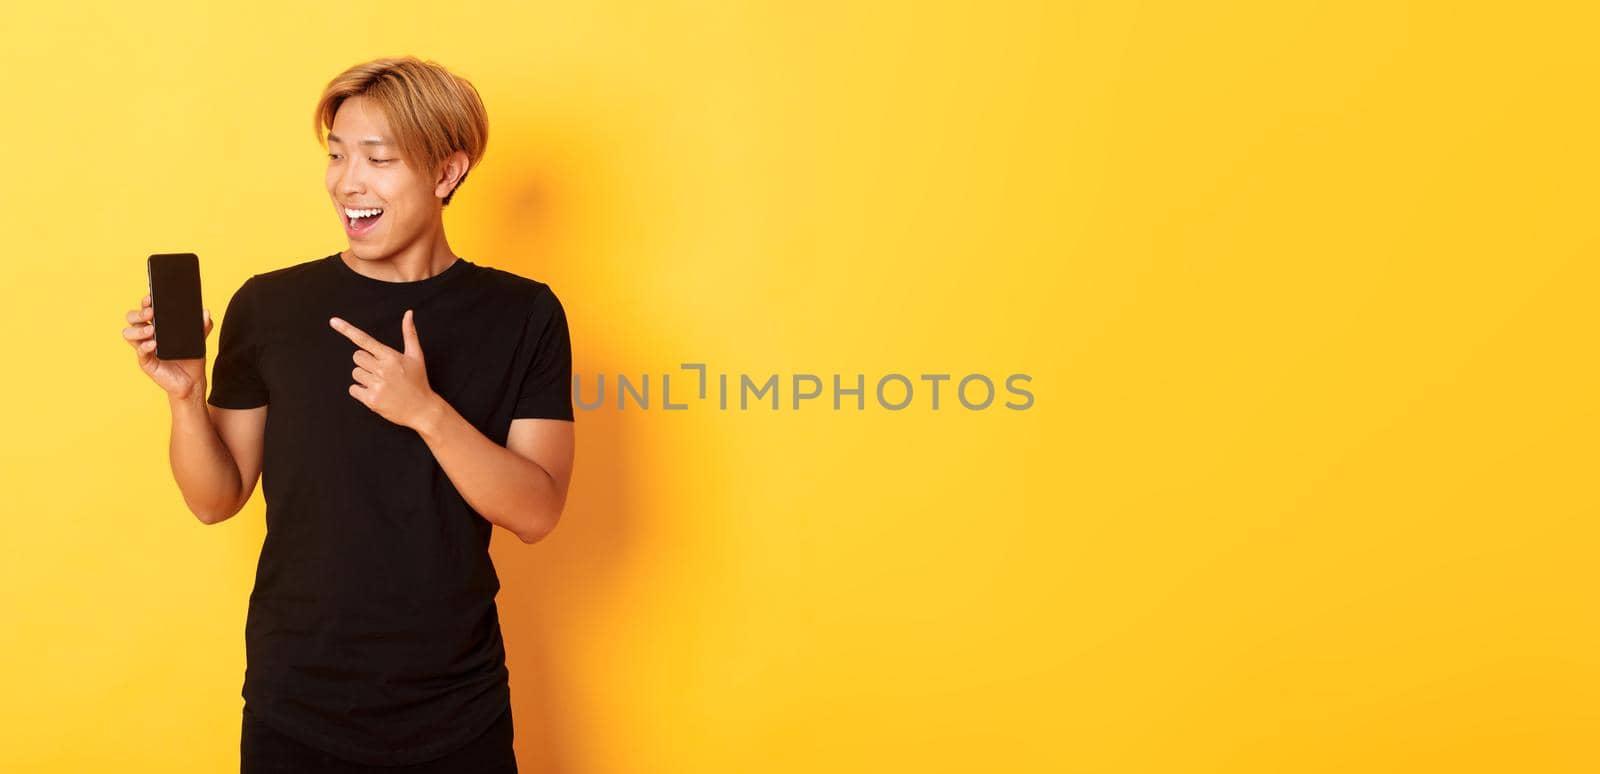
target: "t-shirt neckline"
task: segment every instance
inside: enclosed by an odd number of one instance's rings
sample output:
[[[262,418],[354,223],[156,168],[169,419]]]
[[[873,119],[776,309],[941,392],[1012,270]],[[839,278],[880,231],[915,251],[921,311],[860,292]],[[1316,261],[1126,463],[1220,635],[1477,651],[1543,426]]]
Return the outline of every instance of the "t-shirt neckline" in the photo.
[[[395,290],[402,289],[431,287],[455,275],[461,274],[470,263],[466,258],[459,256],[448,266],[433,276],[413,281],[391,281],[378,279],[359,273],[345,263],[340,252],[336,252],[325,259],[333,264],[339,273],[358,283],[369,287]]]

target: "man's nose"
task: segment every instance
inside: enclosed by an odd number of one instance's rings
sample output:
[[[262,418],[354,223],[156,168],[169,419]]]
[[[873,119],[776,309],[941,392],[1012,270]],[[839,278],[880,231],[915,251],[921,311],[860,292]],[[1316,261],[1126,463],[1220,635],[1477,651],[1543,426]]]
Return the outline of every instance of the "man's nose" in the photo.
[[[340,190],[345,193],[357,193],[364,189],[364,185],[361,174],[355,164],[345,164],[340,174],[339,183]]]

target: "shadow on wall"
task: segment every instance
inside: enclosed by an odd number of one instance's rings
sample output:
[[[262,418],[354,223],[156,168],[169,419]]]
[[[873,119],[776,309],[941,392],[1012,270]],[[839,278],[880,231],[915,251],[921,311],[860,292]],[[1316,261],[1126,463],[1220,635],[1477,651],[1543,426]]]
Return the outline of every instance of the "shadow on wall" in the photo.
[[[604,410],[588,411],[575,407],[576,445],[573,476],[565,510],[556,529],[535,545],[525,545],[503,529],[495,529],[490,550],[502,585],[497,604],[507,650],[519,770],[527,774],[579,774],[585,767],[563,744],[579,734],[572,724],[582,716],[581,686],[571,683],[572,665],[561,662],[563,633],[575,630],[575,622],[589,616],[629,555],[632,511],[630,477],[626,462],[625,415]],[[533,163],[508,158],[516,149],[510,149],[498,160],[515,168],[509,179],[524,181],[517,189],[494,192],[489,230],[496,254],[493,265],[550,284],[560,296],[572,329],[575,373],[616,372],[618,368],[605,353],[614,351],[601,324],[589,329],[585,322],[603,318],[596,310],[585,308],[582,290],[553,278],[562,262],[578,258],[553,246],[550,235],[572,227],[552,216],[552,187]]]

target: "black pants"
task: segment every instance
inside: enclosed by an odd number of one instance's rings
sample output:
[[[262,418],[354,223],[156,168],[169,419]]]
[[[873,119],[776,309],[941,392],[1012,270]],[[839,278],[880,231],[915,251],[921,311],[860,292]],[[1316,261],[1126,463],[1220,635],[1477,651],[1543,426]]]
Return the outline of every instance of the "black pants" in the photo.
[[[348,761],[285,736],[263,722],[245,705],[241,741],[241,774],[262,774],[282,772],[302,774],[518,774],[513,748],[513,722],[510,708],[484,733],[458,750],[438,759],[405,766],[374,766]]]

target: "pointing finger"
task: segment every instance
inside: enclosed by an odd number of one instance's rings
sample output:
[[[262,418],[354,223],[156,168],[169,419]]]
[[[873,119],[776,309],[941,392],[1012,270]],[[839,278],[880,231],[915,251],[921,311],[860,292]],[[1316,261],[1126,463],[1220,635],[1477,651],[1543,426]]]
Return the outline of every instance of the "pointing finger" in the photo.
[[[329,319],[331,326],[359,346],[375,354],[379,354],[388,351],[392,353],[392,349],[355,326],[337,317]]]

